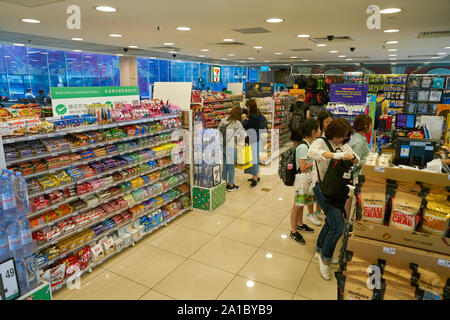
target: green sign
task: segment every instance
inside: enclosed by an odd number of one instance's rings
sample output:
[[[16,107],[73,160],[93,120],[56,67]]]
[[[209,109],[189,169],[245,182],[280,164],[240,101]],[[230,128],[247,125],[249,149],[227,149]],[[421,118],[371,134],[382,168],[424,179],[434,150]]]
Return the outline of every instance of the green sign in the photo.
[[[80,98],[103,97],[128,96],[139,95],[139,88],[136,86],[124,86],[122,87],[51,87],[51,95],[52,99],[67,99]]]
[[[19,300],[52,300],[51,289],[49,283],[46,282],[34,290],[27,294],[21,297]]]

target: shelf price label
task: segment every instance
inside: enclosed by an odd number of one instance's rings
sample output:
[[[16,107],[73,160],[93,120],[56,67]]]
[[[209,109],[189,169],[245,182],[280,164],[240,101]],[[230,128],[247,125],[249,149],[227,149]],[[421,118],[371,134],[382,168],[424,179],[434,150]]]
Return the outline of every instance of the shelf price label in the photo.
[[[0,263],[0,300],[13,300],[20,296],[19,286],[18,281],[16,269],[14,260],[15,259],[11,258],[7,260]]]

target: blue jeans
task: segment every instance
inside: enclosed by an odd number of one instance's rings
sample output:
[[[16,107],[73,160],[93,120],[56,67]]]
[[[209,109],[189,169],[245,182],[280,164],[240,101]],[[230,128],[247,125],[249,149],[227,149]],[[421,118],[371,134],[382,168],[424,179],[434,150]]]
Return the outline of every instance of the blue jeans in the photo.
[[[236,150],[224,148],[223,151],[223,161],[222,178],[230,185],[234,185],[235,169],[235,164],[237,157]],[[227,163],[227,150],[229,155],[228,156],[229,160],[228,162],[231,162],[232,157],[231,153],[234,152],[234,159],[232,163]]]
[[[317,182],[313,189],[316,199],[318,203],[324,212],[326,216],[325,223],[318,237],[316,248],[316,251],[320,253],[323,261],[327,262],[331,262],[336,245],[343,232],[345,223],[343,217],[343,210],[336,207],[330,204],[320,190],[318,183]]]
[[[258,143],[250,144],[250,146],[252,150],[253,165],[249,168],[244,170],[245,175],[246,174],[250,174],[254,176],[256,176],[258,175],[259,167],[259,157],[260,147],[261,141],[258,141]]]

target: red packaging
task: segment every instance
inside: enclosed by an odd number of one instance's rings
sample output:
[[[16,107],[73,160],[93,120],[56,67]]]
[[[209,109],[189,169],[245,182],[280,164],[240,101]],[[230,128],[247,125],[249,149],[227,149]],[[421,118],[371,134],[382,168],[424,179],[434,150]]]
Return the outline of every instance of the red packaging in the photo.
[[[32,210],[34,211],[38,211],[47,208],[50,204],[50,203],[49,199],[45,196],[38,196],[40,197],[35,197],[32,202]]]
[[[77,253],[77,257],[79,258],[80,265],[82,270],[86,268],[88,265],[92,257],[92,254],[89,247],[86,247],[82,249]]]
[[[64,261],[66,267],[65,272],[66,270],[66,278],[69,277],[77,272],[81,270],[81,265],[77,257],[76,256],[72,256],[68,258],[63,260],[63,263]]]

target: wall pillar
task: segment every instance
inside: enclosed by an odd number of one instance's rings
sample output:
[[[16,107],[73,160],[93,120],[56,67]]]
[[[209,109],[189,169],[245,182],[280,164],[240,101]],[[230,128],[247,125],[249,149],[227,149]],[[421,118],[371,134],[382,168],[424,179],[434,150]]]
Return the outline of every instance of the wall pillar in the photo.
[[[137,57],[129,56],[122,56],[120,57],[119,57],[120,79],[120,85],[123,86],[138,86],[137,60]]]

